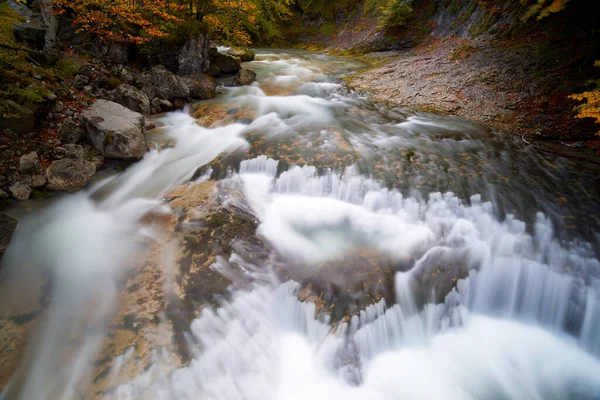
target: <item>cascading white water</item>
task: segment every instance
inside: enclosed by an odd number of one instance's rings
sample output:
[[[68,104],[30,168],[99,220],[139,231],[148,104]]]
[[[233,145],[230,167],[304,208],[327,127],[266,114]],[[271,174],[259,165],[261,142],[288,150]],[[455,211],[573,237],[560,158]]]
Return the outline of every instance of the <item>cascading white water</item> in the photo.
[[[364,175],[364,165],[348,166],[342,172],[303,164],[294,166],[263,155],[240,163],[218,187],[225,204],[254,215],[258,221],[257,235],[274,250],[260,265],[246,265],[245,253],[232,254],[229,260],[216,259],[214,271],[238,267],[248,280],[243,287],[232,286],[229,297],[218,310],[205,306],[189,328],[190,363],[173,369],[163,348],[154,349],[154,362],[146,371],[128,379],[117,379],[128,363],[136,363],[132,348],[114,359],[104,399],[144,399],[367,399],[598,399],[600,391],[600,265],[594,246],[582,240],[558,241],[550,218],[538,212],[530,225],[511,213],[499,218],[494,197],[477,194],[478,185],[466,186],[469,196],[431,190],[425,196],[414,191],[409,195]],[[317,59],[262,53],[255,65],[260,77],[252,87],[222,88],[221,104],[252,109],[256,116],[246,125],[223,120],[212,129],[199,128],[184,112],[165,117],[166,133],[177,139],[174,148],[151,152],[125,172],[58,203],[20,232],[6,257],[6,265],[20,263],[26,276],[31,269],[49,269],[57,279],[42,329],[21,376],[19,399],[74,398],[76,383],[87,381],[85,364],[96,355],[115,305],[116,281],[139,245],[154,234],[138,222],[171,190],[192,177],[196,169],[222,154],[247,146],[241,135],[256,135],[301,150],[335,154],[346,146],[365,164],[381,163],[400,169],[396,179],[445,187],[438,176],[450,176],[467,164],[466,179],[477,181],[477,168],[495,179],[504,165],[519,164],[522,158],[489,132],[467,122],[421,115],[407,117],[403,112],[377,109],[371,104],[348,95],[341,84],[328,81]],[[272,277],[281,263],[310,277],[363,249],[395,265],[395,298],[378,301],[344,321],[334,321],[313,302],[299,300],[302,284]],[[60,342],[70,341],[68,324],[81,339],[70,346],[75,357],[61,365]],[[499,163],[495,150],[502,154],[502,164],[496,169],[471,163],[471,153],[492,154],[483,160]],[[272,88],[291,90],[292,96],[266,94]],[[516,196],[529,194],[518,181]],[[344,69],[334,61],[326,67]],[[482,138],[496,139],[490,146]],[[464,188],[459,179],[451,184]]]

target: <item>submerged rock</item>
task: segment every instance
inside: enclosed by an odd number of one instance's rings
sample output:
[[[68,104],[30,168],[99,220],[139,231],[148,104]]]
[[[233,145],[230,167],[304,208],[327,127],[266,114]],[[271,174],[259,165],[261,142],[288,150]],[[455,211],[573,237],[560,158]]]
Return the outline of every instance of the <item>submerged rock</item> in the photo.
[[[228,52],[227,54],[233,57],[238,57],[241,61],[245,62],[254,60],[255,56],[255,52],[252,50],[248,48],[231,47]]]
[[[52,164],[46,171],[47,183],[47,188],[51,190],[72,192],[77,191],[86,186],[96,172],[96,168],[94,163],[83,159],[66,159],[55,161]]]
[[[183,77],[184,82],[188,85],[191,97],[198,99],[207,99],[212,98],[216,96],[216,81],[211,77],[205,74],[199,73],[200,74],[189,75]]]
[[[150,114],[150,101],[146,93],[128,84],[121,84],[111,92],[114,101],[124,106],[133,111],[140,112],[144,114]]]
[[[210,61],[211,65],[214,65],[219,68],[220,73],[227,74],[233,74],[241,70],[241,65],[239,61],[230,56],[220,53],[216,51],[210,51],[209,53]]]
[[[243,70],[238,71],[234,79],[234,83],[239,86],[249,85],[255,81],[257,75],[254,71],[246,69],[241,69]]]
[[[92,144],[103,156],[111,158],[128,159],[138,159],[142,157],[146,148],[143,130],[145,121],[142,114],[132,111],[117,103],[104,100],[97,100],[94,104],[83,112],[80,117],[86,129],[89,138]]]

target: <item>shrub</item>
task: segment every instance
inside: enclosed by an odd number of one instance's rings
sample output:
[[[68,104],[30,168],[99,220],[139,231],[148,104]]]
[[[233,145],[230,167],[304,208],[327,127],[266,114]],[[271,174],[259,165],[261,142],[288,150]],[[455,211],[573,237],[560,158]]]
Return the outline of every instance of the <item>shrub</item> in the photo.
[[[387,29],[392,29],[405,26],[407,23],[413,11],[411,4],[412,0],[390,0],[380,8],[381,15],[379,23],[380,27]]]
[[[59,73],[65,77],[72,77],[76,75],[79,71],[79,66],[76,62],[69,58],[61,58],[55,63],[55,68]]]

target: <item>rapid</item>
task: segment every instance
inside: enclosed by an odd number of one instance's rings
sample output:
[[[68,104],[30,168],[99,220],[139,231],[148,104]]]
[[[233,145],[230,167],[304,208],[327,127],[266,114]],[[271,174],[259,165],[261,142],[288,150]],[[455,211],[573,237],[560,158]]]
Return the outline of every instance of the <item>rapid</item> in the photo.
[[[600,179],[599,166],[540,152],[528,147],[518,135],[452,117],[419,112],[370,101],[368,94],[349,91],[344,79],[364,65],[351,59],[299,50],[258,50],[256,60],[243,66],[258,72],[256,84],[233,88],[223,79],[218,97],[193,104],[184,111],[161,115],[149,138],[157,147],[122,172],[113,171],[81,192],[48,202],[22,219],[0,269],[0,310],[5,328],[25,319],[27,338],[19,366],[0,395],[0,399],[117,399],[121,400],[272,399],[599,399],[600,395]]]

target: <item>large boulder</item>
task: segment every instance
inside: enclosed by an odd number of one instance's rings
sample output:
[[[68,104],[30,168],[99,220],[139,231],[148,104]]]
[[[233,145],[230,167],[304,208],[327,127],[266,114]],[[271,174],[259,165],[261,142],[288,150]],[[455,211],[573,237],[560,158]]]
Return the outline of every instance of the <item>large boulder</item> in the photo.
[[[13,30],[15,38],[20,42],[24,42],[29,45],[36,48],[42,48],[44,44],[45,34],[44,28],[33,23],[13,23]]]
[[[105,100],[97,100],[94,104],[81,113],[80,118],[87,132],[89,140],[92,144],[104,157],[124,159],[138,159],[142,157],[146,148],[145,140],[143,132],[144,122],[144,117],[142,114],[132,111],[117,103]]]
[[[257,74],[253,71],[252,70],[243,69],[239,71],[238,72],[234,79],[234,83],[238,86],[251,85],[249,84],[253,83],[256,79]]]
[[[225,74],[233,74],[241,70],[241,65],[239,61],[232,57],[228,55],[222,54],[220,52],[211,50],[209,53],[209,57],[210,63],[214,65],[219,68],[220,73]]]
[[[111,92],[114,101],[124,106],[133,111],[140,112],[144,114],[150,114],[150,100],[144,92],[128,84],[121,84]]]
[[[9,129],[18,134],[33,130],[35,123],[35,117],[34,112],[22,106],[11,100],[5,100],[4,103],[7,110],[7,116],[0,116],[0,129]]]
[[[189,39],[181,49],[179,53],[179,64],[178,75],[189,75],[206,72],[209,67],[209,60],[208,56],[209,48],[209,38],[203,34],[197,34]]]
[[[0,214],[0,258],[2,257],[9,245],[12,235],[15,230],[17,226],[18,222],[17,220],[4,214]]]
[[[19,169],[22,174],[34,174],[43,172],[43,167],[38,156],[37,152],[33,151],[26,154],[23,154],[20,158],[20,164]]]
[[[154,67],[150,70],[143,73],[138,77],[136,85],[140,89],[145,92],[149,99],[153,99],[155,97],[172,101],[177,98],[188,98],[190,93],[188,87],[181,78],[169,71],[166,67],[160,65]]]
[[[83,159],[74,159],[68,158],[54,161],[46,171],[47,188],[51,190],[73,192],[77,191],[86,186],[96,172],[96,167],[94,163]]]
[[[207,75],[200,73],[197,74],[185,76],[182,78],[188,87],[190,92],[190,97],[197,99],[205,99],[212,98],[216,96],[216,87],[217,85],[215,79]]]
[[[227,54],[233,57],[238,57],[241,61],[245,62],[254,60],[255,56],[255,52],[249,48],[248,48],[231,47],[228,52]]]

